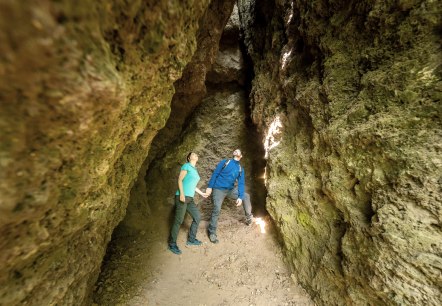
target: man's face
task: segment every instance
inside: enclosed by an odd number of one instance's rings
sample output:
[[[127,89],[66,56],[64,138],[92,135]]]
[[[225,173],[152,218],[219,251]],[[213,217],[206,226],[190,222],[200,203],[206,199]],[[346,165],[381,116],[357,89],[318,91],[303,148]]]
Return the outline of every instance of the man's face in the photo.
[[[233,156],[234,156],[240,159],[242,158],[242,154],[240,150],[238,149],[237,149],[233,152]]]

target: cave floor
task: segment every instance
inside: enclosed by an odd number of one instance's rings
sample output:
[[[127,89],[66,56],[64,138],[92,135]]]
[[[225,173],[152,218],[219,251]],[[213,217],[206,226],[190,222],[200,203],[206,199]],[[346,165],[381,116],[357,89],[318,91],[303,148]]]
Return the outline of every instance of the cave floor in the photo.
[[[295,277],[284,262],[282,252],[274,233],[273,225],[267,221],[265,233],[261,233],[259,224],[245,225],[242,209],[231,205],[224,205],[219,219],[218,236],[220,243],[212,244],[206,235],[207,215],[200,224],[197,237],[204,244],[200,246],[185,246],[190,219],[187,215],[181,228],[177,242],[182,251],[182,255],[176,255],[167,250],[167,239],[169,231],[168,218],[170,211],[158,211],[146,220],[146,228],[136,235],[118,237],[111,243],[106,261],[94,292],[94,305],[267,305],[314,305],[305,291],[297,285]]]

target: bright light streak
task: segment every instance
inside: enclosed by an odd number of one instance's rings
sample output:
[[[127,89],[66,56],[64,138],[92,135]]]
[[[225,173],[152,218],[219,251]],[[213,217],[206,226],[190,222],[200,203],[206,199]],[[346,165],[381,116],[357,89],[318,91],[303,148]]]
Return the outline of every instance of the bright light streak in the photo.
[[[288,51],[283,54],[282,61],[282,68],[283,70],[285,66],[288,59],[291,54],[292,50]]]
[[[275,136],[276,135],[281,133],[282,124],[279,116],[276,116],[272,123],[271,123],[267,133],[266,138],[264,145],[265,151],[265,158],[268,158],[269,151],[278,145],[279,145],[280,141],[276,141]]]
[[[260,178],[264,179],[264,184],[267,185],[267,165],[264,169],[264,173],[262,177]]]
[[[266,233],[265,227],[266,225],[265,221],[261,218],[255,218],[255,223],[260,226],[260,229],[261,233]]]
[[[294,5],[293,0],[290,4],[291,7],[290,12],[291,12],[288,19],[287,24],[287,25],[290,24],[291,20],[292,22],[293,14],[293,7]]]

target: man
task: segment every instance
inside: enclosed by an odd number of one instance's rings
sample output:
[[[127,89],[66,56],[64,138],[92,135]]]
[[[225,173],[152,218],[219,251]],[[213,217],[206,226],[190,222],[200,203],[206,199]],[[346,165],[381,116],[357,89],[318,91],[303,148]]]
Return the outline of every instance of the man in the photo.
[[[240,164],[240,160],[242,157],[242,152],[237,148],[233,153],[233,159],[222,160],[217,166],[212,175],[206,190],[207,195],[213,194],[212,195],[214,205],[208,230],[209,232],[209,238],[212,243],[218,243],[219,241],[216,234],[217,224],[222,204],[226,196],[237,201],[236,202],[237,207],[243,204],[246,217],[246,224],[250,225],[253,219],[251,203],[249,194],[244,192],[245,184],[245,175],[244,170]],[[238,182],[237,187],[235,187],[235,182]]]

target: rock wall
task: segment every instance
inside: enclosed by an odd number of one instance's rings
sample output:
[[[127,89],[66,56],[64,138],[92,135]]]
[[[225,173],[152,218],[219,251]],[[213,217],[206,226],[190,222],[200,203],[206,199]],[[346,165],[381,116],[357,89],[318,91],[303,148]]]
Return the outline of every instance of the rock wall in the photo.
[[[131,202],[129,206],[129,214],[116,232],[117,237],[123,238],[128,235],[136,234],[137,228],[141,230],[145,222],[156,222],[158,227],[167,227],[166,232],[170,230],[167,216],[173,215],[174,194],[177,188],[177,180],[180,167],[185,161],[186,155],[192,150],[200,156],[197,166],[201,179],[199,185],[202,189],[206,188],[212,172],[219,161],[224,158],[230,158],[234,148],[242,148],[244,157],[242,162],[246,175],[246,189],[251,194],[255,212],[263,213],[265,194],[262,177],[263,171],[263,159],[264,153],[260,144],[250,140],[259,138],[252,125],[249,117],[247,96],[243,87],[245,76],[245,68],[239,44],[239,19],[236,6],[222,34],[219,44],[219,51],[211,61],[214,65],[207,69],[207,76],[204,86],[205,97],[200,100],[198,105],[190,116],[186,119],[171,116],[164,131],[160,132],[154,141],[158,148],[150,151],[147,160],[149,164],[145,178],[145,183],[148,187],[142,195],[133,189],[133,199],[145,200],[146,205],[139,205],[140,201]],[[203,220],[208,220],[212,210],[211,200],[203,200],[196,194]],[[226,205],[225,209],[237,209],[239,219],[245,217],[242,208]],[[196,96],[188,92],[187,98],[191,100],[197,100]],[[158,137],[166,135],[170,136],[163,140]],[[189,110],[180,113],[187,114]],[[191,103],[186,106],[190,107]]]
[[[26,2],[5,0],[0,2],[0,210],[0,305],[17,305],[82,304],[96,279],[105,250],[113,229],[124,216],[130,190],[149,149],[152,139],[165,124],[170,112],[170,105],[174,90],[173,83],[178,80],[197,47],[197,33],[209,4],[209,0],[199,1],[50,1]]]
[[[286,1],[239,0],[239,7],[241,24],[247,51],[253,62],[255,76],[250,96],[253,120],[265,135],[263,141],[267,149],[268,160],[266,182],[268,191],[267,206],[283,237],[287,257],[300,281],[319,305],[441,305],[442,232],[441,221],[441,103],[440,1]]]
[[[214,90],[209,89],[207,96],[191,117],[188,127],[184,130],[180,138],[174,145],[170,146],[168,151],[162,158],[155,161],[148,170],[146,177],[146,183],[149,188],[147,194],[147,199],[151,206],[153,219],[159,217],[165,222],[169,219],[163,217],[171,212],[174,202],[174,194],[177,189],[177,180],[180,168],[185,161],[188,152],[193,151],[199,155],[199,160],[197,166],[201,179],[198,186],[203,189],[207,188],[207,183],[217,163],[223,158],[230,158],[233,151],[236,147],[246,148],[247,130],[245,124],[245,107],[246,97],[245,92],[235,85],[226,88]],[[197,196],[197,201],[201,203],[200,208],[203,220],[208,220],[211,212],[212,207],[209,200],[204,201],[201,197]],[[243,164],[247,180],[246,185],[250,186],[250,165],[249,150],[243,149],[245,158]]]
[[[212,65],[216,59],[223,30],[231,14],[235,0],[217,0],[211,2],[208,9],[200,22],[200,26],[197,35],[197,49],[188,65],[184,69],[182,77],[174,83],[175,92],[171,104],[171,112],[164,128],[162,128],[153,140],[149,153],[143,164],[139,173],[137,181],[131,191],[130,204],[128,207],[126,216],[121,224],[121,230],[116,231],[116,235],[125,235],[142,228],[146,218],[150,213],[150,206],[147,198],[146,173],[152,161],[163,156],[170,146],[180,137],[183,127],[193,111],[201,102],[206,93],[206,88],[205,81],[207,72],[211,70]]]
[[[219,44],[219,50],[212,59],[214,69],[207,68],[207,83],[204,77],[204,90],[198,90],[199,94],[195,95],[187,94],[188,99],[195,101],[199,99],[199,105],[186,120],[171,116],[168,122],[170,128],[160,132],[155,140],[164,153],[153,160],[145,177],[146,185],[149,186],[147,193],[148,206],[153,210],[152,219],[159,217],[164,220],[164,216],[171,212],[174,204],[173,196],[177,188],[177,180],[180,168],[189,152],[194,151],[200,156],[197,166],[201,179],[198,185],[203,189],[207,188],[207,183],[217,163],[224,158],[230,158],[233,151],[237,147],[242,148],[244,157],[251,153],[246,149],[247,139],[246,95],[238,81],[243,79],[244,66],[242,64],[242,57],[239,51],[238,36],[227,39],[224,34]],[[199,206],[202,213],[203,220],[208,220],[212,207],[208,199]],[[244,158],[244,166],[247,180],[246,185],[250,186],[250,181],[249,171],[251,167],[250,158]],[[227,58],[224,51],[230,44],[234,50]],[[229,70],[229,64],[233,62],[241,63]],[[166,132],[171,138],[165,139],[157,139],[161,135],[165,136]],[[197,202],[204,201],[197,195]],[[169,144],[164,148],[164,143],[168,140]],[[178,109],[182,109],[187,105],[182,105]],[[191,112],[186,109],[185,114]],[[153,158],[149,155],[148,160]],[[237,35],[239,25],[237,24]],[[183,126],[184,121],[188,122]]]

